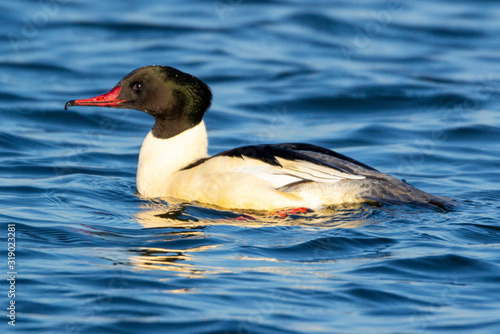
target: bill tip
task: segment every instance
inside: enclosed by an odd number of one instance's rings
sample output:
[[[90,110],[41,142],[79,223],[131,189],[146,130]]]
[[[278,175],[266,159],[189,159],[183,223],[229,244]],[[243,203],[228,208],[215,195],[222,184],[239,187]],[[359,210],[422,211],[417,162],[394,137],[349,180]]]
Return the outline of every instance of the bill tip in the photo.
[[[75,105],[74,100],[70,100],[72,101],[68,101],[65,105],[64,109],[67,110],[70,106],[74,106]]]

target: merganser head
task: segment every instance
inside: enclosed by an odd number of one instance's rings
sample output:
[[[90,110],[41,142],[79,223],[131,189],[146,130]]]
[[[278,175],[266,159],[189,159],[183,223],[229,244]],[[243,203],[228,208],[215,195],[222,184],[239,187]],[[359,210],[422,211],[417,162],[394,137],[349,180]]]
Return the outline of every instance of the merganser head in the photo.
[[[193,76],[171,67],[163,66],[146,66],[134,70],[119,81],[109,92],[92,98],[72,100],[66,103],[65,109],[71,106],[97,106],[113,108],[134,109],[145,112],[155,117],[155,124],[152,131],[154,136],[158,138],[170,138],[200,123],[204,114],[210,106],[212,97],[210,89],[204,82]]]

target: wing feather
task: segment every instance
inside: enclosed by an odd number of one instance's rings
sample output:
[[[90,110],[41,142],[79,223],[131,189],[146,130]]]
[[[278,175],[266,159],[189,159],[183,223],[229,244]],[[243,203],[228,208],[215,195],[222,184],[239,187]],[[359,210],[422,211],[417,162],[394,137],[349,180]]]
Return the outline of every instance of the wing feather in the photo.
[[[232,164],[230,172],[250,174],[268,182],[277,189],[292,184],[304,182],[313,182],[334,183],[343,180],[355,180],[364,179],[365,176],[354,172],[352,166],[356,161],[338,154],[332,151],[311,145],[301,144],[280,144],[276,145],[261,145],[240,147],[217,154],[210,158],[192,164],[183,169],[193,168],[219,157],[227,157],[235,159],[240,159],[241,163]],[[358,163],[355,169],[372,168]]]

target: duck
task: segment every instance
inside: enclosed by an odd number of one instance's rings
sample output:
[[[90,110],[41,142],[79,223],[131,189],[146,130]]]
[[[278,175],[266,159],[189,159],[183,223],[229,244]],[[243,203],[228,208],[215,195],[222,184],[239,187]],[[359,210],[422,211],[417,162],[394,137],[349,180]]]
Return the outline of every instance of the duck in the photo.
[[[261,144],[238,147],[208,156],[208,138],[203,116],[211,106],[212,94],[208,85],[196,77],[169,66],[152,65],[139,68],[126,75],[109,92],[93,97],[68,101],[64,107],[81,106],[132,109],[144,112],[154,117],[153,127],[146,136],[140,149],[136,177],[137,192],[144,198],[173,198],[184,201],[212,205],[226,209],[273,211],[300,208],[315,210],[326,207],[364,203],[409,204],[428,206],[447,207],[456,205],[455,201],[449,198],[432,195],[416,188],[404,180],[400,180],[356,160],[326,148],[304,143]]]

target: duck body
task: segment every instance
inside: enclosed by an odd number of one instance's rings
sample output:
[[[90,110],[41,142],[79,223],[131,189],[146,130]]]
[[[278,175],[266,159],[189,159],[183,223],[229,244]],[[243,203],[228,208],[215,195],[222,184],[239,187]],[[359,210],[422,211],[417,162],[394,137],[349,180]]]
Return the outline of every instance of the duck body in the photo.
[[[285,208],[302,207],[317,209],[325,206],[366,202],[379,202],[397,204],[406,203],[447,207],[455,204],[454,200],[428,194],[406,183],[355,160],[322,147],[308,144],[296,143],[245,146],[208,156],[208,139],[202,116],[211,104],[211,94],[209,88],[199,79],[170,67],[160,66],[148,66],[136,70],[125,77],[108,93],[88,99],[69,101],[65,106],[82,105],[102,106],[116,108],[131,108],[144,111],[155,117],[155,124],[144,140],[140,151],[137,173],[137,190],[143,197],[168,197],[214,205],[225,208],[272,211]]]
[[[309,144],[292,143],[246,146],[219,153],[209,158],[207,153],[208,145],[204,121],[196,126],[172,138],[166,139],[156,138],[150,131],[144,141],[141,148],[137,173],[137,188],[139,193],[146,197],[171,197],[188,201],[210,204],[227,208],[270,211],[282,208],[305,207],[316,209],[326,206],[359,203],[368,201],[389,203],[446,204],[449,200],[425,193],[406,183],[333,151]]]

